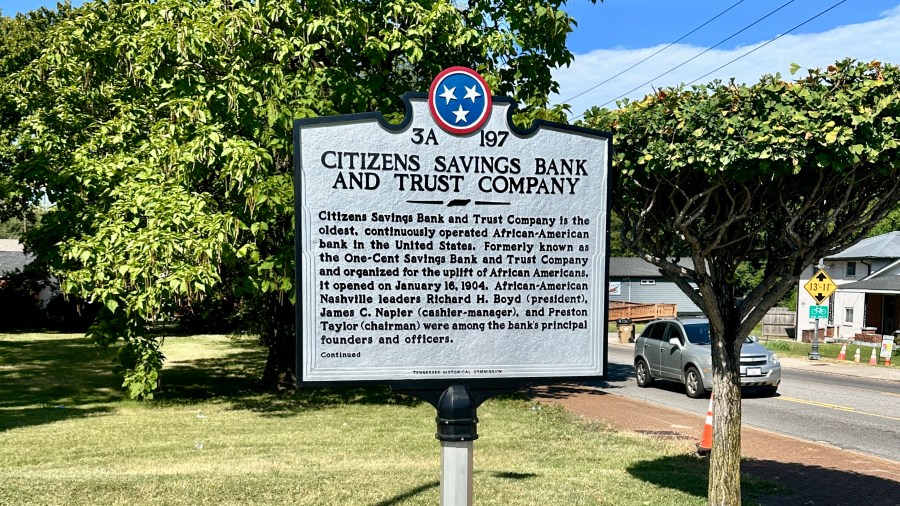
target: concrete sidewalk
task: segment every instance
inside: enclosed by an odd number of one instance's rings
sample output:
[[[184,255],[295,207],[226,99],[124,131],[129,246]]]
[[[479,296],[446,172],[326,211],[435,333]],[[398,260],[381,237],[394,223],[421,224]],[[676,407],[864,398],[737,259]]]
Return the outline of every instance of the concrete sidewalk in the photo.
[[[760,497],[758,503],[764,505],[880,505],[900,506],[900,462],[886,460],[744,426],[742,430],[742,472],[755,478],[778,483],[790,492],[786,495]],[[571,384],[533,389],[530,393],[538,400],[562,406],[572,412],[589,419],[602,421],[619,430],[633,432],[647,436],[698,441],[704,427],[705,417],[696,414],[644,402],[609,393],[598,387]]]

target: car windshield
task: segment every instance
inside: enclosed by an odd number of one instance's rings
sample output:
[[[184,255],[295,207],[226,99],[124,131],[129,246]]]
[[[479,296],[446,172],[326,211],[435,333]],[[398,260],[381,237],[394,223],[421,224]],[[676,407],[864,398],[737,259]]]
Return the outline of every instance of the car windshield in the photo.
[[[691,343],[701,345],[710,345],[710,339],[709,324],[692,324],[683,326],[687,334],[687,338]]]

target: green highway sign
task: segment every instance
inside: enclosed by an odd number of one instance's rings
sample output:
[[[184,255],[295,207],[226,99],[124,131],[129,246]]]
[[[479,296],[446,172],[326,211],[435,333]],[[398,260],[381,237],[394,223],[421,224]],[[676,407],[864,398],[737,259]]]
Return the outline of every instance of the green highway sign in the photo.
[[[813,305],[809,307],[809,319],[827,319],[829,315],[829,306],[825,305]]]

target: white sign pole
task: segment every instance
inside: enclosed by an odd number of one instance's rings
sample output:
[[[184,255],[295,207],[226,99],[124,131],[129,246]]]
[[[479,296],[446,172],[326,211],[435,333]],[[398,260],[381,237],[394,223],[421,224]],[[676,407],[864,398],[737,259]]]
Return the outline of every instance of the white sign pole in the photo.
[[[440,506],[471,506],[473,498],[473,465],[474,441],[453,442],[449,441],[441,441],[441,448]]]

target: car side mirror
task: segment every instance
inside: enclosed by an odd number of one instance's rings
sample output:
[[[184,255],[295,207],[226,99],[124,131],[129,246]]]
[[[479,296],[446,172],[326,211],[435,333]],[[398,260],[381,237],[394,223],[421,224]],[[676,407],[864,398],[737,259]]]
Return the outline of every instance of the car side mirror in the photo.
[[[669,339],[669,343],[680,348],[682,345],[681,341],[676,337],[673,337]]]
[[[759,338],[757,336],[751,335],[747,337],[749,338],[749,340],[755,343],[757,343],[759,342]]]

